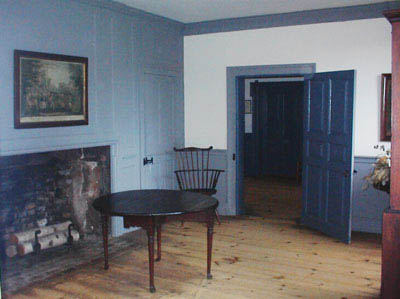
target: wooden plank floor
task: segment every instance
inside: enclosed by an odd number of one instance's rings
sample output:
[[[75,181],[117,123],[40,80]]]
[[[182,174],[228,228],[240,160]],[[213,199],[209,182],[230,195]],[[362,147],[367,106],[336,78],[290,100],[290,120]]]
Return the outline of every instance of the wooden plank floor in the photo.
[[[258,217],[245,217],[243,218],[224,218],[222,224],[215,227],[212,273],[214,278],[210,280],[205,279],[206,261],[206,229],[204,225],[196,223],[188,223],[182,228],[180,223],[170,223],[164,227],[162,261],[155,264],[155,284],[158,291],[154,294],[148,293],[148,279],[147,248],[142,248],[135,251],[124,251],[112,257],[109,271],[104,271],[102,262],[83,267],[73,272],[56,277],[51,280],[28,288],[7,298],[378,298],[380,285],[381,246],[375,236],[356,235],[351,246],[341,243],[288,221],[268,220]]]
[[[244,201],[247,215],[257,216],[280,219],[296,219],[300,218],[302,209],[301,200],[302,186],[295,179],[283,178],[269,176],[265,177],[257,177],[259,178],[247,177],[244,178]]]

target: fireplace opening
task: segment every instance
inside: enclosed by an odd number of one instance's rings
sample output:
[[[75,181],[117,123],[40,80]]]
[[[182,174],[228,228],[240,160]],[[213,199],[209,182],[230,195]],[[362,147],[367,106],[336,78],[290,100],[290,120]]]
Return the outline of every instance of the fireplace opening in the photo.
[[[22,243],[34,243],[34,236],[36,231],[41,228],[40,239],[51,234],[66,232],[70,223],[73,225],[74,240],[83,239],[89,234],[101,234],[101,228],[100,217],[91,204],[94,199],[110,192],[110,152],[109,147],[92,147],[79,149],[20,155],[0,158],[0,233],[2,237],[2,256],[12,257],[32,252],[32,250],[21,250]]]

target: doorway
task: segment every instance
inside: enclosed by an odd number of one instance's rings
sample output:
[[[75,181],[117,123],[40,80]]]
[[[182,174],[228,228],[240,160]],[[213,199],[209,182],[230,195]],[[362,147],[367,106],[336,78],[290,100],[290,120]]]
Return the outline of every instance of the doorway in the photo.
[[[297,76],[304,76],[304,121],[303,132],[304,154],[302,161],[302,177],[303,182],[301,223],[347,243],[351,241],[351,214],[353,159],[353,110],[355,83],[355,70],[316,73],[312,72],[308,74],[304,72],[295,74]],[[245,105],[243,100],[244,92],[244,79],[252,77],[240,75],[246,68],[250,68],[250,74],[260,67],[240,67],[227,70],[228,138],[227,164],[228,168],[228,204],[232,204],[232,198],[236,199],[235,214],[244,214],[245,209],[243,197],[244,153],[244,109]],[[285,77],[285,74],[275,74],[270,71],[273,77]],[[282,71],[282,66],[275,66],[278,70]],[[310,67],[304,66],[304,70],[310,71]],[[299,66],[293,65],[296,70]]]
[[[245,79],[257,78],[280,77],[303,77],[304,75],[316,73],[316,63],[310,63],[308,64],[265,65],[257,66],[227,67],[227,71],[227,158],[227,198],[228,214],[236,215],[245,213],[245,208],[243,199],[244,167],[244,150],[245,102],[237,99],[244,99],[245,89]]]
[[[245,79],[245,112],[244,119],[245,123],[244,142],[244,177],[243,182],[244,188],[243,197],[246,215],[259,216],[277,219],[298,220],[301,214],[301,172],[302,150],[302,125],[303,113],[302,109],[304,84],[304,77],[280,77],[278,78],[263,78]]]

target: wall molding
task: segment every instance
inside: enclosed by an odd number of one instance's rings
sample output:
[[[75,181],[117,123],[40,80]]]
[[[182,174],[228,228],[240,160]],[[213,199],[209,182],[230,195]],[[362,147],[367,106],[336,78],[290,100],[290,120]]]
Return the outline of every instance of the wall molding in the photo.
[[[248,17],[226,19],[220,20],[191,23],[184,24],[184,36],[236,31],[269,28],[287,26],[313,24],[332,22],[338,22],[377,18],[383,18],[383,11],[400,8],[400,1],[388,1],[382,3],[335,8],[322,9],[288,13],[276,14]]]
[[[87,142],[82,142],[69,144],[49,145],[38,147],[31,147],[28,149],[24,149],[2,150],[0,148],[0,156],[6,156],[26,154],[33,153],[39,153],[55,151],[67,150],[85,148],[103,146],[111,146],[111,154],[112,156],[116,155],[116,149],[118,144],[118,140],[112,139],[110,140],[97,141]]]
[[[370,164],[374,163],[377,159],[377,157],[375,156],[355,156],[354,158],[354,162],[361,163]]]
[[[71,0],[73,1],[99,8],[107,9],[118,13],[139,18],[140,18],[146,21],[150,19],[154,21],[158,21],[170,23],[171,25],[175,25],[180,27],[183,29],[184,24],[178,21],[174,20],[161,16],[157,15],[138,9],[128,6],[122,3],[117,2],[108,0]]]

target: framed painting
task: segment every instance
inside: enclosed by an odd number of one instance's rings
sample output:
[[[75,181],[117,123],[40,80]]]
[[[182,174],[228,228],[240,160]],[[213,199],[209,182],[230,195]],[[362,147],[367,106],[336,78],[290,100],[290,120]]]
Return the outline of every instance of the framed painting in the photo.
[[[88,58],[26,51],[18,50],[14,50],[14,126],[16,129],[25,128],[33,128],[67,126],[88,125]]]
[[[380,132],[380,141],[391,141],[391,113],[392,109],[391,108],[392,104],[391,95],[391,91],[392,79],[391,74],[382,74],[381,101],[381,109]]]

